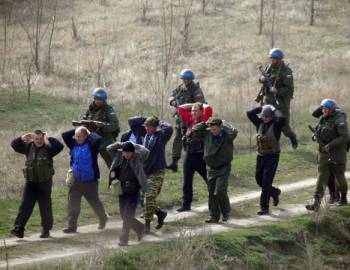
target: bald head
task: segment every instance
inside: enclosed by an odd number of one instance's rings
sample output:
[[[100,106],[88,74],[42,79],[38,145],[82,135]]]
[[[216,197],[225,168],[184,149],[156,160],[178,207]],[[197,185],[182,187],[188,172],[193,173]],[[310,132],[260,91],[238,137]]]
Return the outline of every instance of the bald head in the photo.
[[[74,138],[75,138],[78,144],[82,144],[85,143],[86,140],[90,134],[90,132],[86,127],[82,126],[78,127],[75,131],[75,135]]]

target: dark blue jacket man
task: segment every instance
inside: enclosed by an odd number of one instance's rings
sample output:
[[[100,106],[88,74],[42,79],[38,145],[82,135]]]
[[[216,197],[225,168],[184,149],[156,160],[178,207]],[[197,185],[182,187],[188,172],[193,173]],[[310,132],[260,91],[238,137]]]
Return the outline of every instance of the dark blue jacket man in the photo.
[[[81,197],[83,196],[91,206],[96,214],[99,218],[99,224],[98,229],[104,229],[106,224],[107,218],[103,205],[99,198],[98,191],[98,179],[100,178],[100,174],[97,161],[97,156],[101,141],[101,137],[95,133],[90,133],[87,128],[81,126],[75,130],[70,130],[62,134],[62,137],[66,145],[69,147],[71,156],[70,165],[74,179],[73,183],[69,189],[68,212],[68,227],[62,231],[65,233],[75,233],[77,230],[77,222],[80,211]]]

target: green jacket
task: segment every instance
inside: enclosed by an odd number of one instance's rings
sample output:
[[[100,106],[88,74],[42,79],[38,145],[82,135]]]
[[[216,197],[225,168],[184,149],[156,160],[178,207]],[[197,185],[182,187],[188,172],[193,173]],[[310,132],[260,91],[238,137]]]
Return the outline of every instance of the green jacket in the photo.
[[[234,147],[233,142],[237,135],[238,131],[234,128],[225,123],[222,126],[222,138],[218,140],[214,137],[208,128],[206,123],[202,122],[194,126],[192,130],[192,135],[202,140],[204,144],[204,158],[207,165],[212,168],[218,168],[227,165],[229,165],[233,158],[233,149]]]
[[[345,114],[340,111],[334,111],[333,113],[327,116],[321,116],[317,125],[315,134],[317,138],[320,145],[319,149],[318,162],[321,164],[327,163],[329,161],[339,164],[345,164],[347,159],[347,143],[349,140],[349,134],[348,127]],[[322,145],[326,145],[329,144],[330,152],[328,153],[324,153],[321,148]]]
[[[276,98],[278,102],[278,106],[276,103],[273,94],[268,91],[264,87],[264,96],[263,105],[268,104],[272,105],[279,110],[286,116],[289,115],[290,105],[291,100],[293,97],[294,91],[293,74],[291,68],[283,62],[280,71],[278,66],[271,65],[267,67],[266,73],[268,74],[273,85],[276,82],[275,86],[277,90]],[[279,76],[278,74],[279,71]]]
[[[193,83],[188,86],[190,87],[187,87],[183,84],[180,85],[172,91],[172,95],[169,99],[169,103],[173,102],[171,101],[176,101],[176,106],[182,105],[188,103],[193,103],[198,102],[205,103],[205,98],[202,90],[199,85],[199,83],[197,83],[191,82]]]
[[[83,118],[85,120],[92,120],[105,122],[108,124],[95,132],[103,138],[100,145],[100,149],[104,149],[110,144],[114,143],[116,138],[120,132],[119,121],[115,112],[112,106],[105,104],[101,107],[96,107],[93,101],[89,107]]]

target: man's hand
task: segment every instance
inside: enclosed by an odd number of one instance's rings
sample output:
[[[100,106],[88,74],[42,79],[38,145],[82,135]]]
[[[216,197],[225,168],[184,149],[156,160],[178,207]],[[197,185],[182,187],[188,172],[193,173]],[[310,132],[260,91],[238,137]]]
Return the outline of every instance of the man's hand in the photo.
[[[32,142],[33,140],[33,135],[32,133],[29,133],[22,135],[21,138],[24,142]]]
[[[272,92],[270,93],[276,94],[278,90],[277,91],[276,87],[272,86],[270,90]]]
[[[103,122],[95,122],[95,124],[97,128],[101,128],[107,125]]]
[[[260,83],[264,83],[266,80],[265,76],[261,75],[263,76],[260,76],[259,81]]]
[[[322,149],[325,153],[329,153],[330,149],[329,144],[325,145],[322,147]]]

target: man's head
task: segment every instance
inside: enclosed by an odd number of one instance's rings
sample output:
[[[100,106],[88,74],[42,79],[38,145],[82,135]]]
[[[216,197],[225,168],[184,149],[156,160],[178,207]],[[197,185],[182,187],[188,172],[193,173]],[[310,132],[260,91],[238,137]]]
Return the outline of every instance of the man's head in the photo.
[[[213,136],[218,136],[220,133],[222,129],[222,120],[216,117],[212,117],[208,119],[207,124]]]
[[[271,62],[273,65],[277,65],[282,62],[283,57],[284,59],[284,54],[282,50],[278,48],[274,48],[270,50],[269,54],[271,61]]]
[[[187,86],[191,84],[195,77],[193,72],[189,69],[185,69],[183,70],[182,70],[180,74],[180,78],[181,78],[185,86]]]
[[[94,98],[94,102],[97,107],[100,107],[104,105],[108,96],[106,91],[102,88],[96,88],[95,90],[94,88],[92,95]]]
[[[323,99],[321,103],[322,111],[323,115],[326,116],[331,114],[336,108],[336,102],[334,100],[330,99],[324,99],[324,101]]]
[[[35,130],[33,134],[33,142],[35,146],[39,148],[43,146],[45,143],[45,135],[46,135],[43,131],[39,130]]]
[[[75,135],[74,137],[78,144],[84,144],[90,134],[90,132],[86,127],[82,126],[78,127],[75,131]]]
[[[130,160],[132,157],[135,151],[135,147],[134,147],[133,143],[129,142],[125,142],[122,147],[122,155],[126,160]]]
[[[268,105],[264,105],[262,108],[261,117],[262,120],[265,124],[270,122],[274,119],[273,118],[274,115],[272,106]]]
[[[150,116],[145,120],[144,124],[147,134],[151,135],[155,133],[156,132],[159,125],[159,119],[155,116]]]
[[[203,105],[201,103],[197,102],[192,105],[191,112],[192,118],[196,120],[196,121],[200,121],[202,116],[203,110]]]

